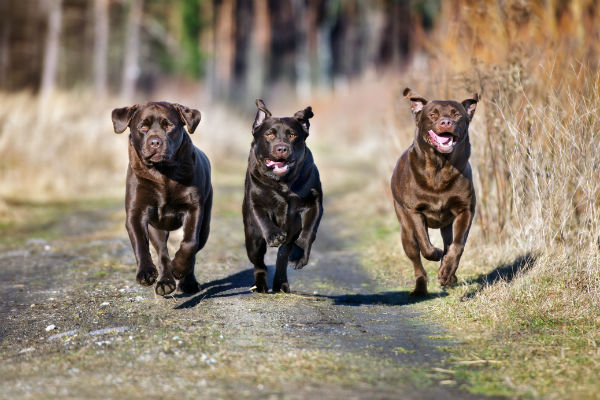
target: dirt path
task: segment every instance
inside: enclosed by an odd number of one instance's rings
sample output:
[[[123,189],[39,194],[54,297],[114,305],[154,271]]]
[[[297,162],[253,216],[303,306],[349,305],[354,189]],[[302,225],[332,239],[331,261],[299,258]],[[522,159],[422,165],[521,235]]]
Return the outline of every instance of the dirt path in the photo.
[[[385,291],[362,270],[358,254],[352,250],[352,241],[339,239],[342,215],[326,214],[315,246],[311,264],[301,271],[289,271],[292,295],[261,295],[248,292],[253,275],[244,252],[241,222],[237,208],[239,190],[236,185],[217,187],[214,221],[210,241],[198,260],[196,274],[204,289],[198,295],[155,298],[152,290],[134,284],[134,259],[122,225],[123,215],[121,203],[64,214],[51,225],[57,236],[46,240],[31,238],[19,245],[4,246],[0,252],[0,353],[4,362],[0,365],[1,398],[167,398],[256,398],[433,399],[476,398],[460,388],[442,347],[454,344],[440,328],[422,322],[406,292]],[[267,264],[274,264],[274,253],[269,251]]]

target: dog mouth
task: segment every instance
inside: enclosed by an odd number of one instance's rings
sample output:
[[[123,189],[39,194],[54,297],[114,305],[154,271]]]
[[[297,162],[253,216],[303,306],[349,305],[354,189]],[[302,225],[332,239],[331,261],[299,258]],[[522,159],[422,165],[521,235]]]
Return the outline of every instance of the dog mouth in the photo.
[[[265,164],[268,168],[272,169],[272,172],[277,175],[285,175],[289,170],[293,163],[290,163],[285,160],[283,160],[275,161],[270,159],[266,159]]]
[[[158,163],[165,162],[169,160],[169,157],[165,154],[159,152],[155,152],[145,157],[146,161],[150,162],[151,163]]]
[[[428,132],[430,139],[431,144],[439,151],[442,153],[448,153],[452,151],[454,147],[458,140],[457,136],[450,132],[441,132],[437,135],[433,130],[429,130]]]

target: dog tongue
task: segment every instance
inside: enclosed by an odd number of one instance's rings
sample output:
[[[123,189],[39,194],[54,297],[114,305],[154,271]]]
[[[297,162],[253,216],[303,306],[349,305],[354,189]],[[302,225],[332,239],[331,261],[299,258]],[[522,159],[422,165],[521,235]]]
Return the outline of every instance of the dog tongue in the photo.
[[[429,135],[438,143],[442,145],[445,145],[449,143],[447,142],[451,142],[452,138],[448,136],[446,137],[437,135],[433,130],[429,130]]]
[[[278,162],[270,160],[268,160],[267,159],[266,164],[269,167],[271,167],[275,166],[275,168],[282,168],[285,166],[285,162]]]
[[[288,170],[288,165],[284,162],[278,162],[270,160],[266,160],[266,165],[269,167],[274,167],[273,170],[274,173],[280,175],[286,173]]]

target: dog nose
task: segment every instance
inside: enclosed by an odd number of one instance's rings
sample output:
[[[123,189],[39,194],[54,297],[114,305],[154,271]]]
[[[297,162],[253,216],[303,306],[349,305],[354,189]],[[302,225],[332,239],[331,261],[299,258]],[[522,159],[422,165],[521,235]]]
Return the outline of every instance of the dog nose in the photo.
[[[447,118],[444,118],[439,121],[439,125],[441,129],[448,129],[452,128],[454,123],[451,119]]]
[[[152,137],[148,139],[148,144],[150,147],[155,149],[161,147],[163,143],[162,139],[161,139],[158,137]]]
[[[287,157],[289,153],[289,149],[288,146],[284,145],[279,145],[275,147],[275,155],[278,157]]]

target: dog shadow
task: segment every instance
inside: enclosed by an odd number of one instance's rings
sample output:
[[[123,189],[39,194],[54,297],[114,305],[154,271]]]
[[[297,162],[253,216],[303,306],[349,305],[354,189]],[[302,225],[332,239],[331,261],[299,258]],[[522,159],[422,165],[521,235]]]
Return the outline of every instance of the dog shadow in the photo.
[[[334,305],[354,306],[371,305],[404,306],[432,300],[436,298],[444,297],[449,294],[445,292],[430,293],[425,296],[414,296],[410,295],[410,291],[387,291],[374,293],[333,295],[305,294],[298,293],[305,297],[310,297],[333,300]]]
[[[492,285],[499,281],[508,282],[513,281],[520,272],[524,272],[532,268],[536,261],[536,257],[532,252],[528,252],[515,258],[512,262],[500,264],[492,271],[486,274],[482,274],[477,277],[467,280],[466,283],[470,285],[475,283],[477,287],[463,296],[463,299],[471,298],[473,297],[487,286]]]
[[[174,298],[184,298],[189,297],[189,299],[175,307],[175,309],[182,309],[195,307],[203,300],[211,298],[237,296],[245,293],[244,292],[236,289],[246,289],[245,292],[250,293],[250,288],[254,279],[253,270],[254,269],[250,268],[230,275],[224,278],[211,281],[200,285],[200,291],[197,293],[192,295],[186,294],[176,294]]]
[[[332,300],[335,305],[355,306],[368,305],[379,305],[400,306],[413,304],[434,299],[435,298],[448,296],[446,292],[430,293],[429,295],[422,297],[411,296],[409,291],[386,291],[374,293],[367,293],[331,295],[315,294],[306,293],[299,291],[292,291],[292,294],[316,300],[320,300],[327,299]],[[247,295],[251,295],[250,288],[254,280],[253,268],[249,268],[223,278],[204,283],[200,285],[200,292],[192,295],[186,294],[177,294],[172,297],[179,298],[187,298],[187,300],[173,308],[175,309],[183,309],[195,307],[202,301],[207,299],[214,298]],[[268,265],[268,281],[272,282],[275,269]]]

